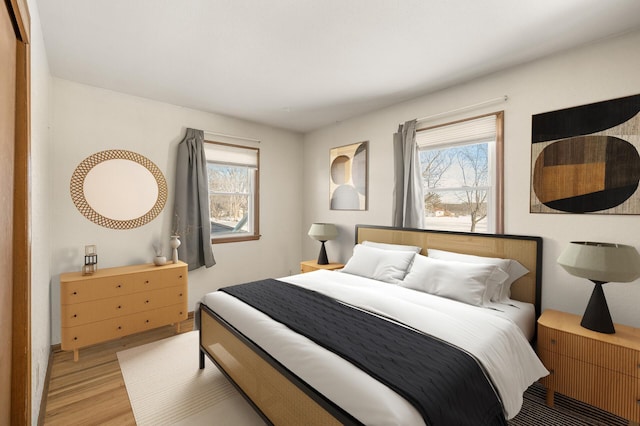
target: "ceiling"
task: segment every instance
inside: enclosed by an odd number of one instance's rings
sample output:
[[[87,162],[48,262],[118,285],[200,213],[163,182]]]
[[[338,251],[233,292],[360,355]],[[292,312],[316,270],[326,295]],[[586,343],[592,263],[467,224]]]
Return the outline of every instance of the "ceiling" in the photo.
[[[560,51],[640,28],[640,0],[270,0],[37,0],[51,74],[56,77],[178,105],[258,122],[299,132],[308,131]]]

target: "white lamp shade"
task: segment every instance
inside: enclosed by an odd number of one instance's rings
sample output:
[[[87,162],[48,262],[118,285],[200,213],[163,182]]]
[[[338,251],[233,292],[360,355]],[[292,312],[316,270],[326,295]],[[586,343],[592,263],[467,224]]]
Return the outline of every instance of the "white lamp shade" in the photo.
[[[595,281],[606,282],[630,282],[640,277],[640,255],[634,247],[626,245],[596,242],[571,242],[561,254],[557,261],[566,271],[573,275]]]
[[[331,240],[336,238],[338,234],[336,226],[334,224],[326,223],[313,223],[310,228],[308,234],[312,238],[321,241],[326,241]]]

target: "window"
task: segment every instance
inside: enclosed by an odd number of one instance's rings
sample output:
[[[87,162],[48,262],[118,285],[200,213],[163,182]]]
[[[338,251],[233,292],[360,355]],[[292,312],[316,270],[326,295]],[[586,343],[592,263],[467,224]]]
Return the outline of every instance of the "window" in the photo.
[[[258,200],[259,188],[259,149],[223,143],[206,141],[204,147],[207,164],[209,195],[209,201],[212,243],[243,241],[259,239],[259,204]]]
[[[503,112],[417,130],[416,135],[422,172],[425,198],[425,227],[431,229],[488,233],[503,233],[503,223],[502,179],[503,171]]]

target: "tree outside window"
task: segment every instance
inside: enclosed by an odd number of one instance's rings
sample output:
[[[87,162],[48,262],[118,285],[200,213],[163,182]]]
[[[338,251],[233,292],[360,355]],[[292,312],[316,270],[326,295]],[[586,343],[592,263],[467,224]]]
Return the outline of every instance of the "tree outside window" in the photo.
[[[500,197],[496,196],[502,185],[496,185],[502,175],[502,169],[496,160],[496,149],[499,141],[500,152],[502,146],[495,129],[495,115],[485,126],[493,126],[492,132],[480,131],[471,127],[462,132],[460,126],[469,123],[461,122],[451,124],[456,128],[448,129],[438,126],[437,132],[418,134],[417,138],[420,149],[420,156],[425,198],[425,227],[429,229],[488,233],[501,232],[501,204],[496,202]]]
[[[259,238],[258,225],[258,149],[219,143],[208,142],[205,147],[205,153],[207,157],[207,166],[209,193],[209,204],[211,227],[211,237],[213,243],[251,240]]]

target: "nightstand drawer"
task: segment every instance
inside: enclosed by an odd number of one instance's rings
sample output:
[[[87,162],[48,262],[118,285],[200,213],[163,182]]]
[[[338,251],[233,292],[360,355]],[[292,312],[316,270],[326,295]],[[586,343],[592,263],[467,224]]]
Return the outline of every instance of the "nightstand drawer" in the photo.
[[[538,352],[543,363],[551,374],[540,380],[543,385],[552,390],[601,408],[617,415],[636,422],[640,422],[640,378],[623,374],[571,358],[540,348]]]
[[[592,364],[630,376],[640,378],[640,353],[633,349],[619,346],[603,341],[589,338],[582,336],[553,329],[540,325],[538,331],[538,346],[541,350],[545,350],[565,356],[577,360]]]

